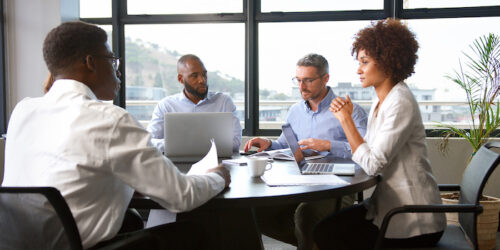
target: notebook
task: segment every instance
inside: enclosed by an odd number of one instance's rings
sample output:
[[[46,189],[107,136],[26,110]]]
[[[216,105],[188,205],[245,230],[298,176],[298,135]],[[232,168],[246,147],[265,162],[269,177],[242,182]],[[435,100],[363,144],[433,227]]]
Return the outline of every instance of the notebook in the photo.
[[[306,162],[305,158],[299,145],[296,137],[290,125],[291,124],[284,124],[282,128],[283,133],[292,153],[302,175],[303,174],[325,174],[348,175],[355,175],[355,164],[351,163],[310,163]]]
[[[211,147],[211,139],[214,139],[217,150],[218,157],[226,157],[230,158],[232,156],[233,126],[233,114],[230,112],[205,112],[201,113],[189,112],[187,113],[165,113],[164,120],[164,125],[165,155],[174,162],[196,162],[204,157]]]

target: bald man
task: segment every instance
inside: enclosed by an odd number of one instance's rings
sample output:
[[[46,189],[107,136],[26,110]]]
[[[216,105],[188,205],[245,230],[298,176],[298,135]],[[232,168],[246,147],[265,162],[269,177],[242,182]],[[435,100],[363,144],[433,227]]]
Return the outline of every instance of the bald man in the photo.
[[[152,119],[149,124],[147,129],[153,137],[152,142],[161,152],[164,152],[164,114],[171,112],[233,112],[233,152],[238,152],[241,142],[241,127],[240,122],[236,115],[236,107],[230,97],[222,93],[208,92],[207,71],[202,61],[196,55],[188,54],[181,57],[177,62],[178,82],[184,86],[183,91],[177,94],[165,98],[160,101],[155,108],[152,115]]]

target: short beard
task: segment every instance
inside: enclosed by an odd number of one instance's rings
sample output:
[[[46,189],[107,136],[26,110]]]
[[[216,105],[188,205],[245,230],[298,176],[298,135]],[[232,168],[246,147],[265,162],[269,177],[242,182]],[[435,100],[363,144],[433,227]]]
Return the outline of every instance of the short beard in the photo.
[[[192,95],[197,97],[201,99],[201,100],[206,98],[205,97],[207,96],[209,86],[207,83],[206,91],[203,93],[199,93],[196,89],[192,87],[187,83],[185,85],[184,83],[185,90]]]

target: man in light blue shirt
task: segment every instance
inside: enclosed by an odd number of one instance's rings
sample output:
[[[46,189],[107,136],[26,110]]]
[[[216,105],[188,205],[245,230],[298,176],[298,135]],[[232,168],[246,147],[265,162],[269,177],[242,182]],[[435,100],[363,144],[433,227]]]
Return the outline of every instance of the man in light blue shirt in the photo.
[[[236,107],[230,97],[222,93],[208,92],[207,72],[202,61],[196,55],[188,54],[181,57],[177,62],[178,80],[184,87],[183,91],[177,94],[165,98],[160,101],[155,108],[152,115],[152,119],[146,129],[151,133],[153,144],[162,152],[164,152],[164,114],[170,112],[233,112],[233,151],[238,153],[241,142],[241,127],[240,122],[236,115]]]
[[[291,126],[298,139],[301,146],[302,150],[312,150],[325,155],[330,154],[337,157],[346,158],[351,158],[351,149],[339,121],[328,110],[331,102],[336,96],[333,92],[330,87],[326,86],[329,79],[328,68],[328,63],[325,58],[320,55],[314,54],[310,54],[300,60],[297,64],[296,77],[293,78],[293,82],[298,85],[302,96],[303,100],[293,105],[289,110],[286,120]],[[253,146],[259,147],[258,152],[265,150],[288,148],[283,132],[277,140],[271,140],[257,137],[250,140],[246,143],[244,150],[247,151]],[[359,105],[355,104],[352,116],[360,134],[364,136],[367,124],[367,114]],[[318,60],[318,66],[314,66],[315,60]]]
[[[336,97],[330,87],[325,86],[329,80],[327,60],[323,56],[316,54],[308,54],[297,62],[296,75],[292,80],[299,87],[303,100],[293,105],[289,110],[286,121],[290,124],[299,141],[302,150],[313,151],[323,154],[330,154],[337,157],[351,158],[351,149],[340,123],[329,111],[330,102]],[[260,231],[268,236],[296,246],[300,249],[314,249],[313,231],[314,227],[320,220],[338,209],[352,205],[354,200],[352,196],[345,196],[340,199],[331,199],[280,206],[266,207],[258,207],[255,211]],[[245,145],[244,150],[247,151],[253,146],[259,147],[258,151],[273,149],[289,148],[283,134],[275,141],[259,137],[249,140]],[[353,119],[361,135],[365,135],[367,123],[367,113],[358,105],[354,103]]]

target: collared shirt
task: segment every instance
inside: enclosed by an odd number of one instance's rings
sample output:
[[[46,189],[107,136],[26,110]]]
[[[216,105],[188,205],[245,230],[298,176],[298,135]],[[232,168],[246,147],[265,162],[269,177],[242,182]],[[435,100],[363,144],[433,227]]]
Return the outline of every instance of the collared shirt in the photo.
[[[207,93],[207,97],[195,104],[191,100],[187,98],[183,90],[179,93],[165,98],[160,101],[155,108],[152,115],[152,119],[146,129],[151,133],[153,138],[152,143],[162,152],[164,152],[164,114],[172,112],[233,112],[233,151],[238,153],[241,142],[241,125],[236,113],[236,107],[230,97],[224,94],[211,92]]]
[[[382,175],[381,181],[376,187],[371,197],[365,204],[368,210],[366,219],[373,219],[373,223],[380,227],[384,217],[391,209],[405,205],[422,204],[442,204],[437,184],[432,174],[427,154],[425,130],[418,105],[408,87],[403,81],[393,87],[379,107],[378,114],[374,117],[374,109],[379,102],[375,101],[370,112],[368,127],[364,143],[359,146],[351,158],[362,167],[367,174],[372,175],[379,173]],[[397,215],[391,220],[385,237],[392,238],[405,238],[442,231],[446,225],[444,213],[406,213]]]
[[[72,80],[57,80],[45,96],[37,98],[27,98],[17,104],[11,116],[8,129],[5,154],[5,173],[4,186],[51,186],[57,188],[65,199],[75,219],[84,247],[88,248],[103,240],[110,239],[116,235],[121,226],[125,212],[135,190],[150,197],[164,207],[173,212],[185,211],[198,207],[224,189],[224,179],[215,173],[188,176],[180,173],[173,163],[161,154],[150,142],[150,134],[127,112],[122,108],[99,101],[93,93],[85,84]]]
[[[331,102],[336,96],[329,86],[328,93],[320,103],[318,107],[317,111],[313,111],[310,107],[307,101],[301,101],[295,104],[289,109],[286,120],[291,126],[298,140],[312,138],[325,140],[329,140],[331,144],[330,152],[320,152],[325,155],[330,154],[337,157],[347,158],[351,158],[351,149],[342,127],[340,123],[329,110]],[[359,105],[354,104],[352,116],[358,130],[362,136],[366,133],[367,114]],[[278,139],[272,142],[270,149],[274,149],[289,148],[284,136],[283,132]]]

